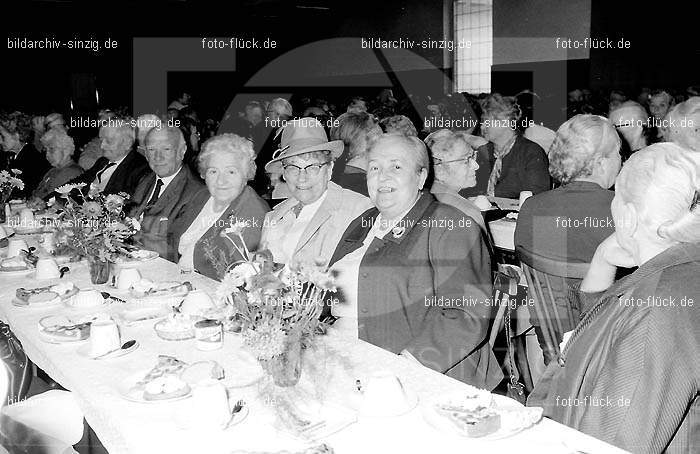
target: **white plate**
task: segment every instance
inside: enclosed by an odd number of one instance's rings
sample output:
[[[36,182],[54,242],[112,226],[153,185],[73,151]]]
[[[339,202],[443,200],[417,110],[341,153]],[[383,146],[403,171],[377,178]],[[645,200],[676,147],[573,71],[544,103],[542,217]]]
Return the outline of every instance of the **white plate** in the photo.
[[[7,224],[8,223],[2,223],[4,224],[0,224],[0,226],[4,229],[7,236],[8,237],[9,237],[15,232],[13,227]]]
[[[16,235],[31,235],[41,233],[44,231],[44,226],[37,222],[36,225],[29,226],[15,225],[12,227],[14,230]]]
[[[56,337],[40,329],[39,330],[39,336],[41,340],[48,343],[57,344],[73,344],[77,343],[84,342],[89,339],[89,336],[85,338],[62,338]]]
[[[14,297],[11,302],[12,302],[13,306],[25,308],[37,309],[51,307],[58,305],[62,302],[61,296],[57,296],[57,297],[51,300],[45,302],[33,303],[25,303],[20,300]]]
[[[126,257],[121,256],[115,259],[115,263],[122,264],[128,264],[148,262],[154,260],[159,257],[158,252],[154,251],[144,250],[140,250],[136,252],[139,254],[143,254],[143,256],[134,257],[130,255]]]
[[[7,276],[21,276],[29,274],[35,272],[35,268],[34,269],[33,267],[22,270],[5,271],[0,268],[0,275]]]
[[[186,395],[170,399],[158,400],[151,401],[143,398],[143,390],[134,390],[135,385],[145,377],[150,371],[150,369],[127,377],[122,383],[117,386],[117,390],[120,396],[121,397],[129,401],[140,403],[152,404],[167,403],[185,399],[191,397],[191,391]]]
[[[433,427],[443,432],[455,434],[472,440],[487,441],[492,441],[510,437],[531,427],[542,419],[543,409],[540,407],[526,407],[514,400],[503,396],[494,395],[494,405],[492,408],[501,415],[501,425],[500,429],[493,433],[482,437],[470,437],[446,417],[440,414],[435,410],[435,406],[438,402],[442,402],[457,399],[458,395],[442,396],[432,399],[421,406],[421,411],[424,419]]]
[[[132,352],[138,348],[140,344],[137,341],[134,345],[127,349],[120,349],[113,352],[107,355],[98,357],[96,358],[90,355],[90,344],[83,345],[76,350],[79,355],[89,359],[96,360],[107,360],[117,358],[128,354]]]
[[[120,318],[124,325],[128,326],[145,321],[158,320],[168,315],[171,311],[166,308],[161,306],[155,307],[145,307],[127,308],[115,314]]]

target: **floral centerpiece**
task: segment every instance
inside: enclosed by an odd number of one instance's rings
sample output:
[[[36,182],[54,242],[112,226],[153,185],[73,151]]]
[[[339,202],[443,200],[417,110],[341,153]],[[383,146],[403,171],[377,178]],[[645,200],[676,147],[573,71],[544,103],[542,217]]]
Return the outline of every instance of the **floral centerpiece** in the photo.
[[[109,276],[109,263],[119,255],[128,253],[125,241],[141,229],[138,221],[125,215],[123,211],[125,202],[130,196],[125,193],[105,195],[96,185],[91,185],[87,193],[84,192],[85,183],[63,185],[56,190],[65,201],[62,214],[59,221],[59,228],[58,243],[63,244],[80,254],[88,258],[92,282],[96,284],[105,283]]]
[[[292,268],[281,268],[273,262],[271,254],[267,251],[251,253],[246,247],[242,234],[245,224],[231,220],[231,226],[223,231],[220,235],[227,238],[244,259],[230,264],[217,291],[217,296],[233,307],[242,325],[242,336],[245,344],[253,353],[277,386],[294,386],[300,378],[302,348],[309,346],[317,333],[326,331],[325,323],[320,320],[326,294],[335,291],[333,277],[319,266],[302,265]]]
[[[17,175],[21,175],[21,171],[17,169],[11,169],[10,171],[4,170],[0,171],[0,223],[6,222],[6,215],[5,208],[8,201],[9,200],[14,189],[24,190],[24,183]]]

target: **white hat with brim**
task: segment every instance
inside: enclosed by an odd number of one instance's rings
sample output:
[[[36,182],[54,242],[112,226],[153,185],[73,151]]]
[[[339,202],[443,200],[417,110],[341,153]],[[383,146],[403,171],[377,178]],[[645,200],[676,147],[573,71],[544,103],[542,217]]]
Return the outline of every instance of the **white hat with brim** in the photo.
[[[342,154],[344,147],[344,143],[340,140],[328,141],[326,133],[321,123],[315,118],[307,117],[288,121],[282,132],[281,147],[273,153],[273,159],[265,165],[265,170],[270,173],[281,173],[283,169],[281,161],[284,159],[316,151],[329,151],[333,160],[337,159]]]

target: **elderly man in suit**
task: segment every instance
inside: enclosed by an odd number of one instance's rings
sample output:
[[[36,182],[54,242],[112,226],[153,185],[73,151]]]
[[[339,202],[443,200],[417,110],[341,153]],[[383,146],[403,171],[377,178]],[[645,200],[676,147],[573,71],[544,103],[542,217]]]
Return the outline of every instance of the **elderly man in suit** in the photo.
[[[329,142],[323,127],[318,120],[310,117],[289,121],[282,134],[281,147],[266,166],[266,171],[283,174],[291,196],[266,215],[261,241],[262,247],[270,250],[276,262],[292,265],[303,263],[327,265],[342,234],[353,219],[373,205],[368,198],[330,182],[334,161],[343,151],[343,142],[338,140]]]
[[[171,127],[152,128],[144,138],[145,155],[152,171],[143,177],[134,192],[133,201],[134,205],[130,212],[130,216],[139,219],[141,223],[141,230],[134,239],[146,249],[158,252],[162,258],[172,256],[167,250],[167,235],[171,222],[179,213],[192,196],[205,186],[200,179],[192,173],[188,166],[183,166],[183,160],[186,149],[185,139],[179,128]]]
[[[107,124],[101,127],[99,134],[103,156],[98,159],[92,167],[69,183],[78,183],[95,184],[106,194],[124,192],[132,196],[140,180],[149,170],[148,163],[145,158],[134,149],[135,132],[128,119],[109,119]]]

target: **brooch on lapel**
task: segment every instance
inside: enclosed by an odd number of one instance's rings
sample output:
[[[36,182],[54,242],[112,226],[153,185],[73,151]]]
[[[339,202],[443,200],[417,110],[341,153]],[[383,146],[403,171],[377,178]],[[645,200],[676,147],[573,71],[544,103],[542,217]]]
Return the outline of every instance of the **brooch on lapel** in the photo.
[[[400,238],[405,232],[406,228],[403,226],[396,226],[391,230],[394,237],[395,238]]]

